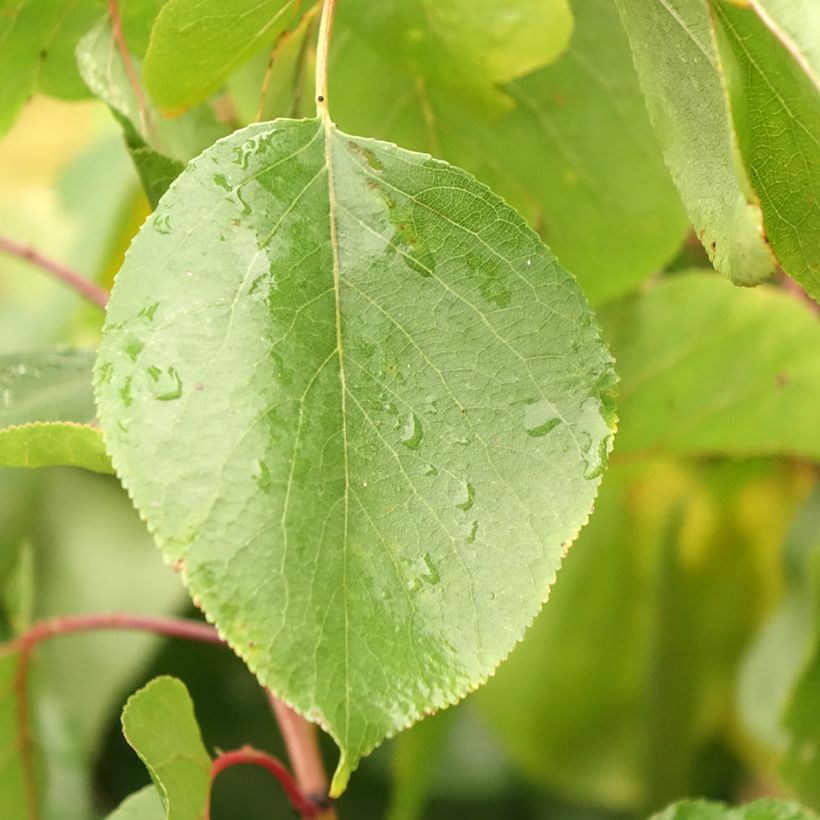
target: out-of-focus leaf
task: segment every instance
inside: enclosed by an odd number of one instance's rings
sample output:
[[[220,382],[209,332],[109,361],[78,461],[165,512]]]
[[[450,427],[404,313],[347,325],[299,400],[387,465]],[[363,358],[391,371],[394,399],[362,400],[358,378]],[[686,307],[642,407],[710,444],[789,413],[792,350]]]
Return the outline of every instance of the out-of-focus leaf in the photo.
[[[54,468],[43,472],[42,511],[33,523],[31,541],[35,549],[36,613],[37,618],[76,613],[122,611],[169,615],[185,604],[186,596],[177,576],[157,558],[151,539],[122,489],[111,478],[74,470]],[[50,640],[38,652],[32,690],[33,714],[46,762],[44,814],[48,820],[84,820],[91,816],[92,768],[108,718],[122,704],[122,689],[132,681],[161,640],[154,635],[102,631]]]
[[[152,98],[165,114],[175,115],[204,100],[222,86],[229,74],[265,45],[270,43],[294,21],[301,5],[297,0],[271,0],[261,3],[257,0],[169,0],[160,11],[152,30],[143,73],[145,84]]]
[[[71,422],[35,422],[30,424],[7,427],[0,430],[0,464],[7,467],[35,468],[55,465],[74,466],[97,472],[114,473],[99,428]]]
[[[703,801],[687,801],[676,804],[653,816],[650,820],[815,820],[818,816],[812,811],[795,803],[775,800],[762,799],[740,807],[732,807],[719,803]]]
[[[91,421],[96,414],[91,383],[91,370],[94,360],[94,353],[86,351],[58,351],[35,352],[0,357],[0,428],[32,422],[69,421],[84,423]]]
[[[0,357],[0,464],[7,467],[40,467],[52,465],[73,465],[100,472],[112,472],[100,430],[88,424],[96,415],[90,381],[93,354],[82,351],[49,352]]]
[[[98,23],[80,42],[77,49],[77,60],[82,77],[92,92],[111,107],[123,127],[126,143],[150,202],[154,207],[172,180],[184,169],[184,163],[227,132],[207,106],[198,106],[180,117],[171,120],[164,118],[145,95],[139,99],[126,72],[119,49],[114,39],[110,22],[106,17]],[[135,69],[139,69],[139,62],[133,58]]]
[[[752,184],[759,198],[768,237],[785,271],[801,284],[816,301],[820,302],[820,73],[815,73],[787,36],[753,4],[743,9],[725,0],[711,0],[718,21],[717,38],[729,95],[731,111],[740,150]],[[811,32],[811,16],[802,23],[816,43],[820,38],[817,27]],[[818,22],[820,14],[815,13],[813,19]]]
[[[628,291],[671,258],[682,240],[687,221],[658,147],[638,83],[628,43],[612,0],[577,0],[571,4],[576,23],[569,47],[555,62],[501,88],[507,103],[504,113],[485,111],[458,81],[458,65],[442,51],[423,17],[409,16],[403,3],[339,2],[331,70],[333,115],[346,129],[388,139],[413,149],[426,151],[466,168],[516,207],[542,235],[564,265],[576,275],[590,301],[597,304]],[[431,51],[441,70],[433,74],[426,68]]]
[[[161,799],[155,786],[151,785],[144,788],[126,798],[115,811],[108,815],[107,820],[166,820],[166,813]]]
[[[617,451],[622,454],[645,451],[741,457],[761,455],[788,455],[820,459],[820,426],[817,422],[817,409],[820,405],[820,325],[808,304],[773,286],[737,290],[712,274],[694,273],[671,276],[640,294],[607,307],[600,317],[616,359],[621,380],[619,407],[622,422]]]
[[[473,701],[504,743],[514,761],[537,785],[576,800],[641,811],[666,803],[682,792],[698,789],[698,762],[706,747],[732,729],[737,662],[779,588],[777,550],[811,479],[810,471],[764,462],[701,465],[663,461],[633,462],[611,466],[596,503],[596,512],[568,556],[547,604],[527,637]]]
[[[347,135],[317,120],[282,120],[237,131],[192,161],[136,239],[115,284],[96,370],[100,412],[116,468],[169,560],[179,560],[190,592],[267,687],[330,731],[343,750],[333,789],[338,795],[359,759],[387,736],[458,700],[482,682],[515,643],[538,610],[563,553],[586,518],[612,442],[614,376],[591,311],[574,281],[513,210],[462,170],[391,145]]]
[[[814,75],[815,79],[820,78],[820,6],[813,0],[756,0],[753,6],[762,19],[769,18],[773,27],[778,30],[778,36],[783,42],[790,41],[789,49],[806,63],[810,73]]]
[[[458,66],[461,74],[480,78],[487,85],[502,84],[521,77],[555,60],[567,48],[573,28],[573,15],[566,0],[508,0],[502,4],[494,0],[422,0],[413,11],[419,22],[426,21],[438,43],[436,51],[445,53],[450,67]],[[412,8],[414,3],[405,3]]]
[[[437,770],[444,742],[457,714],[456,710],[448,710],[442,713],[432,716],[399,735],[395,742],[391,803],[387,820],[416,820],[421,817],[428,795],[431,782]]]
[[[767,278],[774,270],[776,262],[765,241],[760,207],[738,162],[736,140],[725,96],[710,19],[708,0],[668,0],[646,3],[641,0],[617,0],[623,22],[631,41],[633,53],[650,114],[667,161],[697,234],[717,270],[738,284],[752,284]]]
[[[767,748],[769,758],[784,752],[789,744],[789,730],[780,722],[800,677],[806,671],[820,633],[817,615],[820,611],[820,597],[816,589],[820,574],[820,487],[817,487],[797,516],[783,550],[783,562],[788,588],[781,604],[764,625],[746,657],[739,682],[738,702],[743,727],[761,747]],[[796,718],[806,718],[805,723],[797,727],[797,734],[820,738],[820,723],[809,719],[816,711],[813,704],[808,713]],[[812,703],[816,702],[816,692],[811,691]]]
[[[783,693],[783,687],[775,690],[776,705],[785,707],[781,715],[783,728],[788,738],[788,746],[782,766],[783,777],[801,798],[813,805],[820,804],[820,709],[817,704],[820,691],[820,490],[817,490],[797,522],[793,538],[792,561],[802,560],[802,577],[793,578],[792,596],[782,607],[800,608],[803,618],[796,626],[797,635],[804,638],[801,655],[794,652],[785,670],[794,672],[787,702],[776,696]],[[771,664],[783,664],[783,650],[778,646],[776,654],[769,654],[768,659]],[[795,669],[797,660],[803,660],[803,668]],[[794,636],[790,635],[786,647],[795,642]],[[809,641],[805,640],[807,626],[811,631]]]
[[[164,806],[167,820],[200,820],[204,815],[210,788],[211,760],[204,746],[188,691],[182,682],[175,678],[165,676],[156,678],[129,698],[122,712],[123,734],[147,767]]]

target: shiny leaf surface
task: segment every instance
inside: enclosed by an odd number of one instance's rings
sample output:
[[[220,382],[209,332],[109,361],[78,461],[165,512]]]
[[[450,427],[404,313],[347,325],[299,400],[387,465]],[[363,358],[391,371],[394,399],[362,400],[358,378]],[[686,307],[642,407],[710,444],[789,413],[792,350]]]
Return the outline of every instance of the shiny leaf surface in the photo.
[[[99,408],[115,466],[169,560],[178,561],[189,589],[239,654],[275,693],[330,731],[343,751],[333,788],[339,794],[359,759],[382,740],[431,711],[454,703],[486,679],[521,635],[540,607],[562,555],[587,517],[611,444],[613,371],[590,310],[573,280],[514,212],[468,174],[447,164],[379,142],[348,136],[315,120],[279,121],[238,131],[197,158],[171,188],[136,240],[115,285],[96,369]]]

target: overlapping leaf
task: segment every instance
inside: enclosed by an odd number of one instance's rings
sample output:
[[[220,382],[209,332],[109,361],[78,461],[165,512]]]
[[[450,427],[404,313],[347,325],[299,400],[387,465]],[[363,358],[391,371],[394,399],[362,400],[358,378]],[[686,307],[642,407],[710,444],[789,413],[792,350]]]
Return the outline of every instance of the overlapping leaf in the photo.
[[[339,3],[331,76],[335,116],[343,127],[430,152],[468,169],[514,205],[541,234],[557,256],[576,276],[593,304],[624,293],[667,262],[681,242],[686,220],[648,118],[629,47],[612,0],[582,0],[570,4],[576,22],[568,49],[555,61],[503,86],[493,86],[486,64],[474,69],[470,83],[463,78],[460,57],[443,46],[422,15],[410,12],[418,3],[376,4],[361,0]],[[494,89],[495,106],[488,104],[486,88]],[[530,16],[546,4],[531,3]],[[484,95],[475,90],[475,83],[483,83]]]
[[[742,158],[760,202],[768,237],[785,271],[795,278],[816,300],[820,302],[820,73],[771,17],[761,12],[759,5],[742,8],[724,0],[713,0],[712,4],[719,24],[717,41],[726,79],[733,121]],[[820,18],[816,12],[803,18],[801,42],[819,39],[816,26]]]
[[[0,357],[0,465],[12,467],[40,467],[54,464],[73,465],[100,472],[110,472],[111,468],[99,429],[91,424],[96,415],[91,386],[91,369],[94,354],[81,351],[51,352]]]
[[[307,120],[254,125],[221,141],[189,165],[135,241],[114,289],[96,371],[99,408],[118,472],[168,557],[180,562],[187,585],[203,608],[266,686],[331,732],[343,751],[333,788],[339,794],[361,755],[431,710],[450,705],[482,682],[509,651],[538,610],[568,543],[585,520],[606,460],[613,425],[611,364],[577,284],[512,210],[466,173],[441,162]]]
[[[697,234],[716,269],[738,284],[753,284],[766,278],[773,272],[776,263],[765,241],[762,213],[737,158],[737,146],[722,82],[707,0],[667,0],[647,4],[638,0],[617,0],[623,22],[630,39],[635,61],[650,113],[667,161]]]
[[[816,820],[817,815],[812,811],[795,803],[776,800],[762,799],[739,807],[730,807],[721,803],[702,801],[687,801],[676,804],[653,816],[650,820]]]

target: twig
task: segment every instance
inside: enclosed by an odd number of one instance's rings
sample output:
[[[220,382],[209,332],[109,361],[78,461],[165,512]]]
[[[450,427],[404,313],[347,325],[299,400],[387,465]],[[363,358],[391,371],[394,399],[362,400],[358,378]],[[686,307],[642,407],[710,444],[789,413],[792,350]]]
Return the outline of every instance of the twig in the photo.
[[[318,36],[315,83],[315,91],[317,116],[321,116],[324,121],[329,120],[328,95],[328,73],[329,51],[336,4],[336,0],[323,0],[323,4]]]
[[[120,629],[141,631],[173,637],[185,638],[217,644],[224,644],[215,629],[207,624],[191,620],[119,613],[63,616],[37,622],[16,638],[0,646],[0,655],[19,653],[13,684],[16,706],[18,743],[23,772],[28,816],[30,820],[37,820],[40,816],[35,772],[32,752],[33,744],[30,728],[28,692],[28,682],[31,657],[35,648],[41,641],[57,636],[102,629]]]
[[[111,20],[113,35],[118,47],[128,79],[136,98],[139,109],[141,132],[156,145],[158,141],[157,134],[150,114],[141,83],[138,77],[129,52],[122,25],[117,0],[108,0],[109,13]]]
[[[212,792],[213,784],[217,776],[226,769],[238,765],[255,765],[264,768],[279,780],[289,801],[303,819],[316,818],[322,813],[322,807],[304,795],[296,784],[287,768],[275,757],[246,745],[239,749],[222,753],[212,762],[210,783]],[[210,810],[211,794],[209,793],[208,802],[205,816],[206,820],[210,820]]]
[[[0,250],[9,254],[28,261],[49,273],[88,300],[104,310],[108,301],[109,295],[106,290],[84,278],[63,264],[45,256],[34,248],[17,242],[4,236],[0,236]]]
[[[265,690],[280,729],[297,784],[302,792],[323,809],[322,820],[335,820],[336,814],[328,800],[328,781],[324,768],[318,745],[315,725],[304,719],[286,704],[274,696],[270,691]]]

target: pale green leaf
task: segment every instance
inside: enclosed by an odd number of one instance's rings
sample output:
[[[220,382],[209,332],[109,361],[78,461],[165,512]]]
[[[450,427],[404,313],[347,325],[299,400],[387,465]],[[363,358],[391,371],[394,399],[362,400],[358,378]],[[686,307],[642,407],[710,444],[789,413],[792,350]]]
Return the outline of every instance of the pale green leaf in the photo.
[[[574,281],[509,206],[459,168],[384,143],[348,136],[315,120],[282,120],[237,131],[189,164],[134,242],[114,288],[96,371],[99,408],[116,468],[169,560],[180,560],[189,591],[266,686],[331,733],[343,751],[333,788],[339,794],[362,754],[430,711],[454,703],[482,682],[511,649],[538,610],[565,550],[587,517],[611,443],[613,371],[590,310]]]
[[[0,464],[7,467],[21,467],[34,468],[55,465],[75,466],[98,472],[108,473],[113,472],[99,428],[71,422],[35,422],[33,423],[0,429]]]
[[[508,0],[502,4],[494,0],[421,0],[420,15],[425,17],[433,33],[453,64],[460,64],[463,72],[481,76],[489,84],[501,84],[521,77],[555,60],[567,48],[573,28],[573,17],[567,0]]]
[[[144,80],[152,98],[162,111],[169,114],[177,114],[204,100],[223,85],[229,74],[260,49],[270,43],[294,21],[301,4],[295,0],[271,0],[261,3],[257,0],[170,0],[163,7],[154,24],[144,66]]]
[[[778,587],[778,552],[791,519],[805,495],[807,472],[770,462],[701,464],[658,459],[611,464],[596,503],[596,511],[567,558],[547,604],[523,643],[475,698],[475,704],[503,742],[513,761],[535,786],[570,799],[638,813],[699,788],[699,756],[732,721],[738,660]]]
[[[815,820],[818,816],[814,812],[795,803],[773,800],[761,799],[741,807],[733,808],[721,803],[702,801],[687,801],[676,804],[653,816],[650,820]]]
[[[695,230],[716,269],[738,284],[754,284],[766,278],[774,271],[776,262],[765,241],[760,208],[740,165],[735,137],[728,109],[706,0],[668,0],[646,3],[641,0],[617,0],[623,22],[631,41],[634,58],[651,117],[667,161]]]
[[[778,38],[785,42],[790,41],[789,50],[798,55],[804,61],[815,78],[820,78],[820,5],[814,0],[757,0],[753,5],[761,19],[768,19],[770,27],[778,30]]]
[[[817,409],[820,405],[820,325],[808,304],[789,293],[768,285],[753,289],[734,289],[714,274],[696,273],[672,276],[643,293],[607,307],[600,318],[616,358],[621,379],[619,409],[622,421],[617,452],[660,451],[688,454],[733,456],[780,455],[820,458],[820,427],[817,423]]]
[[[126,798],[115,811],[108,815],[107,820],[166,820],[166,814],[161,800],[155,787],[151,785],[144,788]]]
[[[204,815],[210,789],[211,760],[204,746],[189,694],[183,683],[175,678],[164,676],[155,679],[130,697],[123,710],[122,721],[124,735],[147,767],[164,806],[166,820],[200,820]]]
[[[422,17],[409,19],[404,5],[352,0],[339,4],[331,71],[334,116],[345,129],[393,140],[409,148],[428,151],[469,170],[519,210],[539,232],[564,265],[575,274],[593,305],[629,291],[673,257],[686,230],[686,217],[659,150],[638,83],[628,43],[612,0],[576,0],[570,4],[576,22],[569,48],[554,63],[499,89],[507,101],[506,113],[488,112],[466,92],[455,57],[448,61]],[[433,74],[428,67],[433,58],[441,68]],[[478,81],[488,83],[477,67]]]
[[[713,0],[712,4],[718,21],[718,39],[738,142],[752,184],[759,198],[768,238],[786,273],[795,278],[816,301],[820,301],[820,73],[815,74],[790,41],[767,16],[761,17],[756,7],[740,8],[723,0]]]

